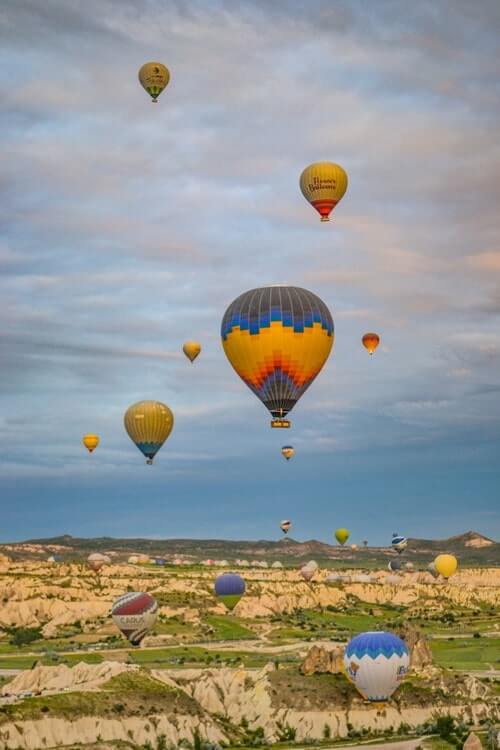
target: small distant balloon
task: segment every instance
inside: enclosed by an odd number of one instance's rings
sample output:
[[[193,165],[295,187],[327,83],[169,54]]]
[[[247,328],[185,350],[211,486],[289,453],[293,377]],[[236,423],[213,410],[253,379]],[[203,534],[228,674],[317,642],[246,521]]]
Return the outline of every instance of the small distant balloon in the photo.
[[[334,535],[337,542],[343,546],[347,541],[350,535],[350,532],[345,528],[339,528],[335,530]]]
[[[355,551],[358,549],[358,545],[356,543],[352,543],[354,544],[351,544],[351,548],[354,552]]]
[[[129,640],[132,645],[139,645],[142,640],[153,627],[158,617],[158,605],[156,601],[149,593],[139,592],[130,592],[118,597],[113,604],[112,609],[112,618],[115,624],[125,637]]]
[[[380,702],[387,701],[402,682],[409,669],[409,651],[404,641],[392,633],[384,632],[367,632],[354,637],[347,645],[344,654],[344,664],[348,678],[352,681],[359,692],[366,700]]]
[[[343,168],[337,164],[330,162],[318,162],[310,165],[304,169],[300,177],[300,188],[305,198],[316,210],[320,215],[322,222],[328,222],[331,213],[337,204],[342,198],[347,190],[348,180],[347,174]]]
[[[282,520],[280,524],[280,528],[284,534],[287,534],[292,524],[290,520]]]
[[[89,566],[93,571],[98,572],[106,564],[110,561],[109,557],[99,553],[92,553],[87,557],[87,561]]]
[[[95,434],[90,433],[85,435],[82,439],[83,444],[87,449],[91,454],[99,444],[100,440],[99,436]]]
[[[166,87],[170,80],[170,73],[167,67],[161,63],[157,62],[148,62],[141,67],[138,75],[140,83],[147,92],[152,98],[153,103],[156,103],[158,97]]]
[[[366,333],[362,338],[363,345],[371,356],[374,352],[379,345],[380,341],[379,335],[375,333]]]
[[[446,579],[450,578],[456,571],[458,566],[458,562],[455,556],[450,554],[440,554],[434,559],[434,564],[436,571]]]
[[[287,461],[288,461],[293,457],[295,453],[295,449],[291,446],[283,446],[281,450],[282,455],[284,456]]]
[[[396,572],[401,570],[403,566],[402,561],[398,558],[391,560],[388,564],[388,569],[392,572]]]
[[[428,570],[434,578],[438,578],[440,574],[438,572],[436,568],[435,563],[433,560],[428,566]]]
[[[217,597],[229,611],[232,611],[241,599],[245,592],[246,587],[244,579],[238,574],[228,572],[219,575],[215,581],[214,590]]]
[[[309,567],[307,564],[300,569],[300,574],[305,581],[307,582],[311,581],[316,573],[316,568]]]
[[[186,341],[183,346],[183,351],[187,358],[192,362],[197,358],[201,351],[201,346],[198,342],[194,341]]]
[[[393,536],[391,543],[391,547],[400,554],[405,550],[408,544],[408,541],[406,537],[396,535],[398,536]]]

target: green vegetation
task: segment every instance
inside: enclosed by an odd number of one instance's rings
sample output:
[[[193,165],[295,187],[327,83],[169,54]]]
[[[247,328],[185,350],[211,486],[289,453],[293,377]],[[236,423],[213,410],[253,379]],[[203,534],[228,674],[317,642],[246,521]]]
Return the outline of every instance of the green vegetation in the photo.
[[[198,704],[181,690],[174,689],[150,677],[146,672],[124,673],[113,678],[101,688],[101,692],[76,692],[28,698],[21,703],[3,706],[0,711],[0,723],[42,718],[44,716],[55,716],[71,720],[83,716],[99,716],[114,718],[121,716],[138,716],[162,714],[186,714],[194,715],[199,713]]]
[[[459,670],[479,670],[498,669],[500,664],[500,638],[483,638],[479,639],[469,638],[458,638],[454,640],[431,640],[431,646],[434,659],[439,666]]]
[[[256,638],[255,633],[243,625],[238,619],[231,615],[221,616],[211,615],[207,615],[203,621],[208,627],[210,631],[207,635],[208,640],[229,640],[252,639]]]
[[[236,666],[241,665],[252,668],[262,667],[271,660],[269,654],[244,651],[206,649],[194,646],[186,646],[161,649],[138,650],[129,652],[129,660],[133,663],[140,664],[149,668],[182,667],[187,668],[213,666]]]
[[[297,665],[276,670],[270,673],[271,693],[272,705],[276,708],[292,708],[298,711],[323,710],[329,710],[332,706],[347,709],[357,692],[353,685],[341,674],[316,674],[305,676],[299,670]]]

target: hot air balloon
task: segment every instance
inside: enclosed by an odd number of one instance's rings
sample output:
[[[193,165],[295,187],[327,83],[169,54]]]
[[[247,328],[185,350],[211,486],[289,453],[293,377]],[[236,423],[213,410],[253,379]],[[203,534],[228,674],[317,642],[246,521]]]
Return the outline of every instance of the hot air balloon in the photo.
[[[300,568],[300,574],[305,581],[307,582],[311,581],[314,576],[317,570],[306,565]]]
[[[98,572],[105,564],[109,562],[109,558],[106,556],[99,553],[92,553],[87,557],[87,561],[89,566],[93,571]]]
[[[89,433],[84,436],[82,440],[83,445],[85,446],[91,454],[99,444],[100,440],[98,435]]]
[[[402,563],[400,559],[397,558],[392,560],[388,563],[388,569],[393,572],[396,572],[402,569]]]
[[[139,450],[148,458],[147,463],[152,465],[154,457],[170,434],[174,424],[174,417],[169,407],[158,401],[143,401],[130,406],[125,413],[124,422],[126,431]]]
[[[409,561],[405,563],[404,567],[407,571],[411,571],[410,572],[414,570],[414,564],[411,562]]]
[[[375,333],[365,333],[362,338],[362,344],[367,350],[370,355],[372,355],[378,346],[380,342],[380,337]]]
[[[450,578],[456,571],[458,566],[458,562],[455,556],[448,554],[440,554],[434,559],[434,564],[436,571],[446,579]]]
[[[310,560],[304,567],[306,567],[315,571],[317,571],[319,567],[316,561],[314,560]]]
[[[197,358],[201,351],[201,346],[198,342],[192,341],[186,341],[183,346],[183,351],[187,358],[192,362]]]
[[[272,418],[271,427],[290,427],[290,422],[285,418],[322,369],[331,351],[334,341],[334,326],[331,314],[324,302],[312,292],[296,287],[283,285],[253,289],[241,295],[230,304],[223,317],[221,331],[223,348],[229,361],[237,373],[271,413]]]
[[[327,222],[331,213],[337,204],[342,198],[347,190],[348,180],[347,174],[341,166],[330,162],[320,162],[312,164],[305,168],[300,177],[300,187],[305,199],[319,212],[322,222]]]
[[[138,75],[140,83],[147,92],[152,98],[153,103],[157,103],[157,98],[168,85],[170,78],[170,73],[167,67],[161,63],[155,62],[148,62],[141,67]]]
[[[351,544],[351,550],[356,551],[358,549],[358,545],[356,543],[352,543],[354,544]]]
[[[215,581],[214,590],[217,597],[225,606],[230,611],[232,611],[244,594],[246,588],[244,579],[239,574],[227,572],[219,575]]]
[[[288,461],[293,457],[295,453],[295,449],[291,446],[283,446],[281,450],[282,455],[284,456],[287,461]]]
[[[407,538],[403,536],[394,535],[391,542],[391,547],[395,550],[400,554],[406,549],[408,542]]]
[[[409,668],[409,651],[404,641],[392,633],[384,632],[367,632],[354,637],[347,645],[344,654],[344,663],[347,674],[365,700],[381,702],[388,700],[403,680]]]
[[[280,524],[280,529],[284,532],[282,533],[287,534],[292,524],[290,520],[283,520]]]
[[[347,529],[343,528],[338,528],[334,533],[335,539],[336,537],[337,542],[343,546],[347,541],[350,535],[350,533]]]
[[[149,631],[153,628],[158,616],[158,605],[156,601],[149,593],[137,592],[131,592],[122,595],[115,600],[112,607],[112,618],[115,624],[132,645],[138,645]]]
[[[435,563],[433,560],[428,566],[427,568],[428,570],[434,578],[438,578],[439,576],[439,574],[437,570],[436,569]]]

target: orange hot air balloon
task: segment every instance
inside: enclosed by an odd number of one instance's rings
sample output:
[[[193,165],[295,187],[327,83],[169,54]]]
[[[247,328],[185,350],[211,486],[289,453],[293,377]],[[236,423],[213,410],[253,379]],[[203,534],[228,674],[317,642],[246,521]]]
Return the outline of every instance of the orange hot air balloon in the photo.
[[[378,334],[371,332],[365,334],[362,338],[362,345],[366,348],[370,355],[372,355],[378,346],[380,342],[380,338]]]
[[[84,445],[91,454],[99,444],[100,440],[98,435],[94,434],[87,434],[83,437],[82,441]]]
[[[348,180],[347,174],[343,168],[337,164],[329,162],[319,162],[312,164],[305,168],[300,177],[300,188],[305,198],[319,212],[322,222],[328,222],[331,213],[337,204],[342,198],[347,190]]]
[[[197,358],[201,351],[201,345],[197,342],[189,340],[184,343],[183,347],[183,351],[187,358],[192,362]]]

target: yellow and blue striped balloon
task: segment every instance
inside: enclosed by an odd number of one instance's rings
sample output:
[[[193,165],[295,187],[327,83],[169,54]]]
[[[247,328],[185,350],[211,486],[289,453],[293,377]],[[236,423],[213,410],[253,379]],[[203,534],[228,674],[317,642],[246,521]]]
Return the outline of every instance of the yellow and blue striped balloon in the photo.
[[[125,428],[130,438],[141,452],[146,456],[148,464],[152,464],[154,457],[170,434],[173,428],[174,422],[173,414],[168,406],[160,402],[154,401],[143,401],[132,405],[127,410],[124,417]]]
[[[227,357],[237,373],[272,414],[272,427],[289,427],[290,423],[285,418],[322,369],[332,349],[334,342],[334,323],[328,307],[318,296],[302,288],[282,285],[259,288],[246,292],[233,301],[224,314],[221,327],[222,344]]]

